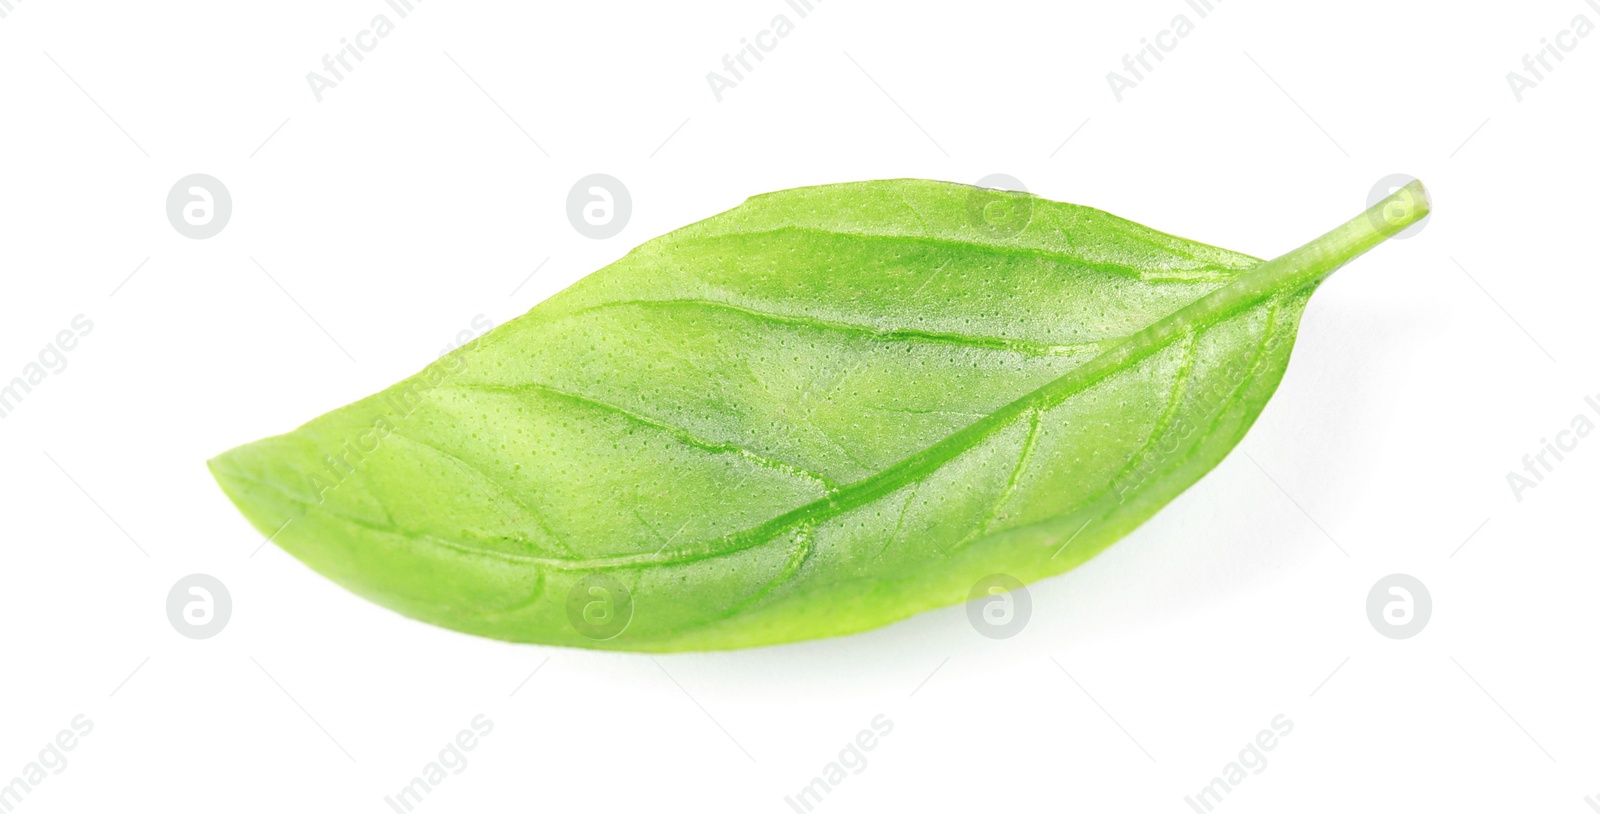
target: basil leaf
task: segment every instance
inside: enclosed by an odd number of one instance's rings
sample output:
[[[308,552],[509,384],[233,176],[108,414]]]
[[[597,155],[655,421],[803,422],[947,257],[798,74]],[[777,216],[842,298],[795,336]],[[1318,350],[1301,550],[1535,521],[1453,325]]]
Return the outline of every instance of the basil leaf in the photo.
[[[296,431],[230,450],[209,463],[220,485],[258,530],[319,572],[369,599],[432,624],[506,640],[647,651],[733,648],[855,632],[964,600],[977,580],[1001,572],[1026,582],[1073,568],[1127,533],[1221,461],[1256,419],[1284,372],[1306,298],[1325,275],[1428,213],[1427,196],[1416,183],[1319,240],[1270,262],[1176,238],[1087,207],[946,183],[902,179],[798,189],[759,196],[728,212],[656,239],[393,388],[317,418]]]

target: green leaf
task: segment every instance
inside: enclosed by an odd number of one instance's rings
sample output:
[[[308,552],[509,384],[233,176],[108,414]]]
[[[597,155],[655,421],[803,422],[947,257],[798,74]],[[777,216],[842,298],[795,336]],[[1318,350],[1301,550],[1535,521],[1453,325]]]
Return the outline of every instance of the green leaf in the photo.
[[[1173,237],[1090,208],[941,182],[900,179],[774,192],[655,240],[390,389],[315,419],[298,430],[234,449],[209,462],[217,481],[254,526],[295,557],[358,594],[423,621],[499,639],[586,647],[662,651],[745,647],[860,631],[963,600],[979,579],[1002,573],[1026,582],[1068,570],[1122,537],[1217,464],[1245,434],[1282,378],[1307,297],[1326,274],[1427,214],[1427,196],[1416,183],[1326,236],[1271,262]]]

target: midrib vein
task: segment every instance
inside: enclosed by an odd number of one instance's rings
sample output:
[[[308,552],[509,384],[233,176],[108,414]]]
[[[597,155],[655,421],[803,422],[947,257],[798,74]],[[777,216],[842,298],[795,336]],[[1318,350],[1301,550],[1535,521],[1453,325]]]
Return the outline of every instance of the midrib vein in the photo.
[[[1262,302],[1311,287],[1340,266],[1406,225],[1376,220],[1364,213],[1308,244],[1257,267],[1149,325],[1081,365],[960,430],[877,473],[757,525],[677,549],[574,561],[545,561],[558,568],[631,568],[692,562],[738,553],[771,540],[774,535],[804,522],[810,528],[920,480],[1023,416],[1030,409],[1045,411],[1146,358],[1177,339],[1219,323]],[[1411,214],[1413,221],[1426,213],[1426,205]],[[1254,375],[1253,367],[1243,378]]]
[[[803,523],[814,529],[824,522],[923,479],[1027,414],[1029,410],[1045,411],[1128,368],[1182,337],[1226,319],[1269,297],[1251,285],[1237,285],[1219,289],[1152,324],[1076,368],[927,447],[869,477],[828,491],[824,496],[754,526],[688,545],[652,552],[577,559],[524,556],[477,550],[480,554],[561,569],[622,569],[686,564],[735,554],[753,548]],[[615,406],[535,383],[513,385],[447,384],[441,388],[515,391],[535,389],[613,411],[671,432],[682,431]],[[793,465],[772,461],[736,445],[718,444],[697,439],[692,444],[721,451],[740,451],[781,467]],[[399,532],[415,540],[417,536]]]
[[[928,447],[875,474],[758,525],[703,542],[653,554],[627,555],[588,561],[579,567],[625,568],[684,563],[731,555],[758,545],[803,522],[811,528],[926,477],[1026,414],[1031,408],[1044,412],[1075,394],[1084,391],[1162,349],[1178,338],[1218,323],[1275,295],[1248,280],[1214,291],[1150,325],[1082,365]]]

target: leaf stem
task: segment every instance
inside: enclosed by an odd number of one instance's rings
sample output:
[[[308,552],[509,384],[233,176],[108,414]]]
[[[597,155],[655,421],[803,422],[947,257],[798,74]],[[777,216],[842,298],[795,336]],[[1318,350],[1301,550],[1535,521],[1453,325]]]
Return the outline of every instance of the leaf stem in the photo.
[[[1305,245],[1243,273],[1240,277],[1135,333],[1116,346],[1034,392],[1051,403],[1158,350],[1173,341],[1214,324],[1235,313],[1282,294],[1299,291],[1316,284],[1343,265],[1425,217],[1431,210],[1428,196],[1420,181],[1413,181],[1363,213]]]
[[[1202,298],[1178,313],[1188,321],[1205,322],[1216,316],[1262,300],[1275,294],[1296,291],[1319,282],[1339,268],[1389,238],[1418,222],[1431,212],[1431,203],[1422,182],[1414,180],[1360,215],[1304,245],[1245,273],[1235,281]]]

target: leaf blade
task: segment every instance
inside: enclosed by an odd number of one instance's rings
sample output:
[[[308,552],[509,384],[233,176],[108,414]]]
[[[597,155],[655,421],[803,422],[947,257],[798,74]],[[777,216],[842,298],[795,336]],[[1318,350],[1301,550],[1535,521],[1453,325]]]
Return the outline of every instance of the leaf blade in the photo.
[[[656,650],[737,647],[858,631],[962,599],[974,579],[999,570],[1030,580],[1067,569],[1119,538],[1217,463],[1249,427],[1281,377],[1310,285],[1385,235],[1373,225],[1340,234],[1340,246],[1268,263],[1172,237],[1083,207],[933,182],[871,182],[775,193],[652,242],[395,388],[315,420],[298,431],[227,452],[211,463],[221,485],[259,529],[299,519],[277,539],[284,548],[350,589],[426,621],[498,638],[593,647]],[[621,583],[635,615],[615,638],[594,639],[568,617],[569,598],[601,576]],[[1026,228],[997,233],[973,209],[1028,206]]]

